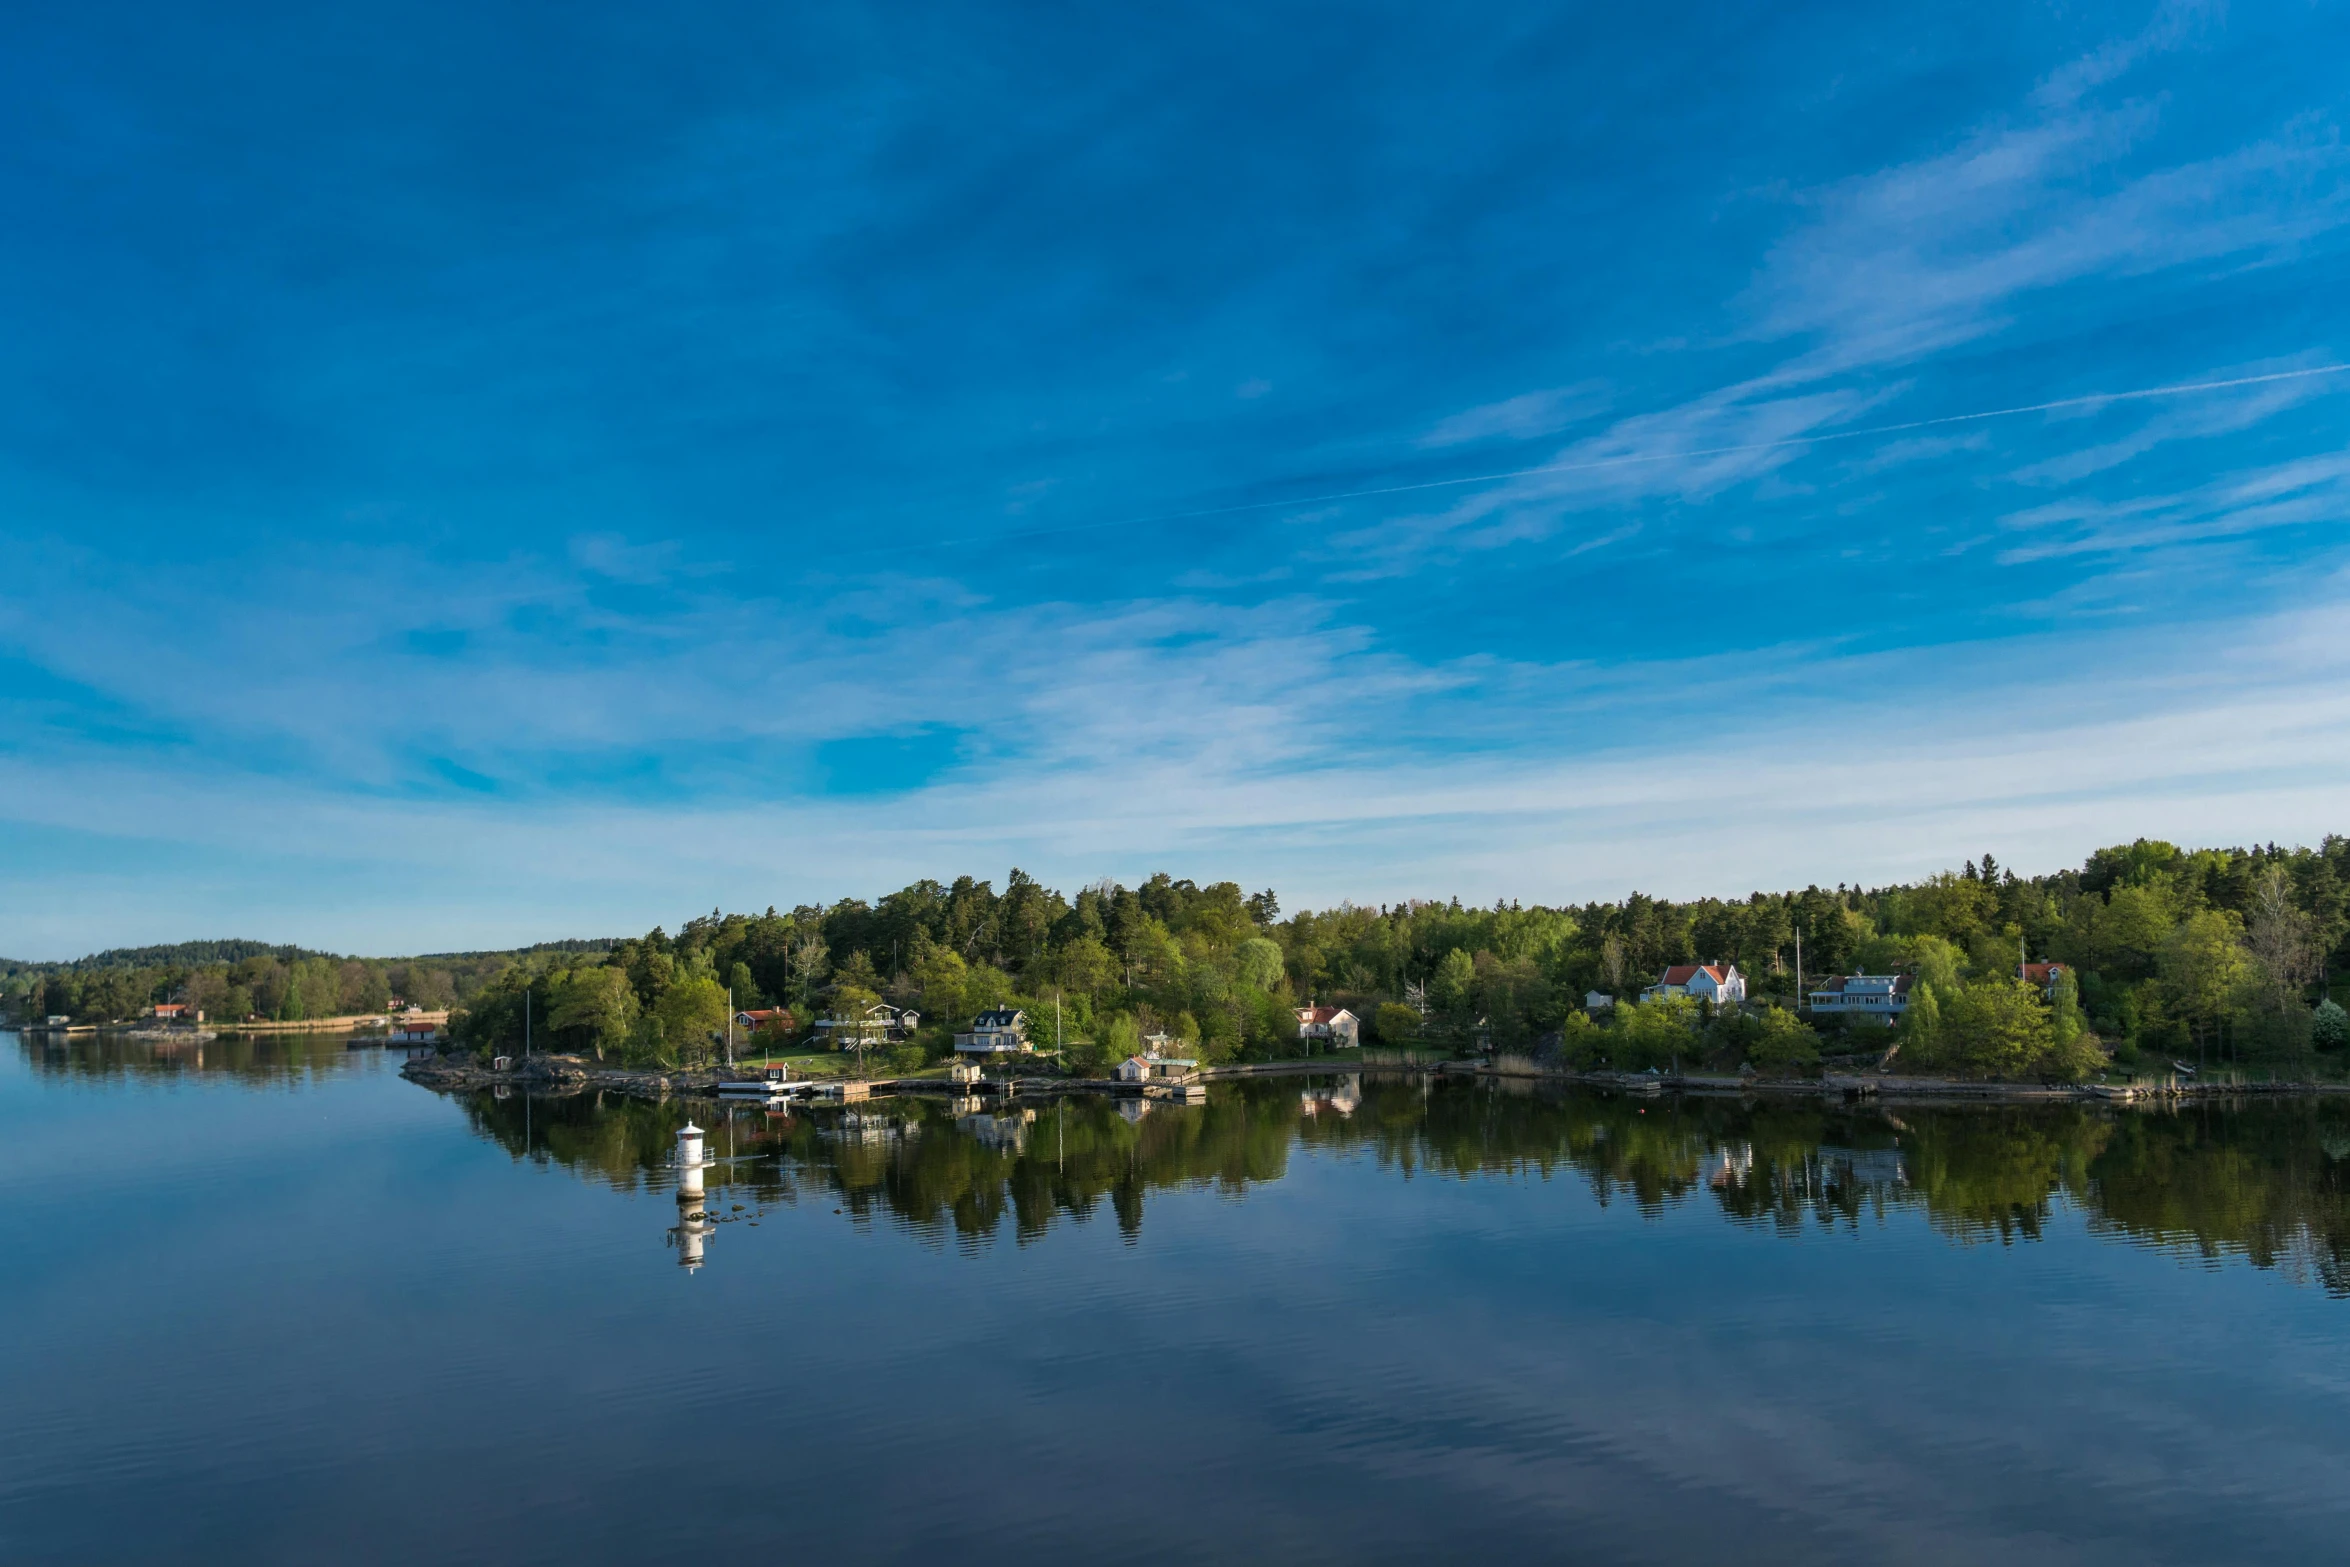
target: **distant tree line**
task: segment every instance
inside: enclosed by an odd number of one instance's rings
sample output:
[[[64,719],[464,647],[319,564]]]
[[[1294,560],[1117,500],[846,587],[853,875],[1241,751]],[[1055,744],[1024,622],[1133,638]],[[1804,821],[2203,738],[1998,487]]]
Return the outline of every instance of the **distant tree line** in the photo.
[[[610,943],[581,940],[551,943],[521,951],[459,953],[390,960],[346,957],[295,947],[247,941],[218,941],[113,950],[65,964],[0,963],[0,1001],[10,1016],[25,1019],[64,1015],[79,1023],[107,1023],[136,1018],[158,1003],[180,1002],[204,1012],[209,1021],[233,1024],[243,1020],[296,1021],[384,1012],[394,999],[432,1011],[450,1009],[517,962],[544,961],[547,954],[597,953]]]
[[[1037,1043],[1097,1070],[1164,1033],[1209,1062],[1295,1054],[1299,1005],[1346,1006],[1379,1044],[1524,1053],[1583,1066],[1806,1070],[1824,1056],[1888,1057],[1897,1069],[2008,1077],[2076,1078],[2116,1058],[2297,1063],[2350,1042],[2331,988],[2350,958],[2350,839],[2329,835],[2318,848],[2183,849],[2149,839],[2099,850],[2079,869],[2023,878],[1986,856],[1912,885],[1820,888],[1678,903],[1641,894],[1572,908],[1407,900],[1283,915],[1274,893],[1156,875],[1135,888],[1104,881],[1065,895],[1014,869],[1004,883],[923,880],[878,899],[704,917],[634,938],[386,961],[271,947],[226,959],[162,949],[0,974],[12,1011],[99,1020],[131,1016],[157,1000],[185,999],[217,1018],[303,1018],[379,1010],[393,996],[431,1008],[454,1006],[454,1037],[481,1052],[536,1047],[671,1064],[709,1058],[735,1009],[775,1013],[765,1045],[803,1041],[818,1018],[857,1019],[882,1002],[920,1014],[911,1038],[889,1043],[884,1064],[904,1070],[939,1057],[982,1008],[1024,1007]],[[1897,1030],[1812,1021],[1802,993],[1821,976],[1853,972],[1911,975],[1909,1012]],[[1749,977],[1749,1003],[1737,1008],[1642,996],[1668,965],[1733,962]],[[2052,987],[2020,979],[2024,961],[2063,966]]]

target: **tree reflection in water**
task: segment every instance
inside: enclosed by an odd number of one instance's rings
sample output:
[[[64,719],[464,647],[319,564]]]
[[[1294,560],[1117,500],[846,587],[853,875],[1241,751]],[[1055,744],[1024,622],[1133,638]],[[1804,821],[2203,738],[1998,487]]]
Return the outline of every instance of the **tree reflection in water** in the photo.
[[[1259,1079],[1218,1085],[1205,1106],[1070,1097],[993,1113],[917,1097],[786,1113],[589,1095],[524,1102],[474,1095],[464,1103],[479,1132],[522,1156],[527,1116],[532,1156],[626,1189],[667,1187],[676,1131],[691,1115],[711,1127],[712,1201],[759,1206],[816,1201],[932,1237],[1040,1237],[1060,1215],[1083,1219],[1106,1207],[1127,1236],[1138,1234],[1149,1190],[1193,1186],[1233,1193],[1285,1176],[1293,1149],[1366,1158],[1407,1178],[1579,1178],[1602,1206],[1626,1201],[1648,1216],[1702,1201],[1732,1222],[1791,1234],[1815,1225],[1859,1229],[1911,1208],[1955,1243],[2035,1240],[2060,1204],[2081,1210],[2094,1230],[2202,1257],[2238,1256],[2264,1268],[2282,1266],[2336,1294],[2350,1293],[2350,1103],[2294,1099],[2164,1113],[2085,1106],[1882,1108],[1814,1100],[1638,1098],[1521,1083],[1370,1075],[1321,1079]]]
[[[36,1072],[44,1076],[99,1081],[146,1081],[160,1083],[197,1078],[230,1080],[267,1086],[330,1076],[398,1061],[396,1053],[386,1060],[381,1037],[321,1032],[250,1034],[219,1032],[205,1039],[133,1039],[111,1032],[100,1035],[52,1036],[17,1034],[19,1055]]]

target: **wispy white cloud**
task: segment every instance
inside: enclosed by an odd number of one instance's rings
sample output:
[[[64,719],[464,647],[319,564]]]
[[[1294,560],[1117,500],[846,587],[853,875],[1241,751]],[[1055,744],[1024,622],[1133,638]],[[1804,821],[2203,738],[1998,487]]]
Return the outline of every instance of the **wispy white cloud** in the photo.
[[[1610,399],[1605,386],[1589,382],[1574,386],[1537,390],[1455,414],[1438,422],[1416,443],[1424,447],[1437,448],[1496,438],[1523,440],[1549,434],[1598,413]]]
[[[2171,442],[2238,433],[2309,400],[2343,390],[2342,385],[2312,378],[2249,387],[2238,393],[2169,404],[2156,409],[2136,428],[2112,439],[2068,451],[2017,468],[2007,476],[2011,481],[2031,485],[2066,485],[2119,466]]]
[[[2340,522],[2350,511],[2350,452],[2309,456],[2226,477],[2181,492],[2135,496],[2118,502],[2081,497],[2024,509],[1999,519],[2003,531],[2035,535],[2030,540],[2007,545],[1998,553],[2002,564],[2022,564],[2076,555],[2115,554],[2247,535],[2271,529]]]
[[[1293,903],[1448,893],[1567,900],[1645,889],[1684,896],[1810,881],[1912,877],[1992,846],[2018,866],[2059,865],[2116,836],[2310,838],[2341,827],[2339,778],[2350,765],[2350,602],[2321,582],[2326,599],[2284,617],[2091,641],[2056,633],[1956,649],[1862,655],[1832,645],[1628,666],[1523,665],[1480,656],[1429,669],[1378,654],[1356,630],[1312,622],[1296,604],[1256,621],[1203,626],[1199,615],[1158,604],[1053,625],[968,619],[958,629],[1012,655],[992,698],[948,681],[888,710],[903,722],[950,710],[1020,737],[1021,754],[883,801],[716,789],[647,805],[590,793],[548,798],[521,814],[499,799],[363,795],[310,777],[182,768],[85,749],[0,757],[7,830],[87,838],[95,847],[70,886],[0,913],[0,950],[63,951],[79,943],[214,928],[208,897],[269,913],[307,939],[375,949],[642,925],[677,916],[675,889],[740,906],[871,891],[944,869],[996,874],[1011,863],[1061,882],[1204,868],[1279,887]],[[106,845],[128,866],[168,855],[207,866],[142,896],[130,933]],[[251,869],[293,860],[307,869],[297,883],[248,888]],[[1695,691],[1712,717],[1695,731],[1645,718],[1689,709]],[[480,890],[485,915],[442,922]]]
[[[1741,301],[1733,337],[1786,350],[1776,365],[1662,410],[1622,418],[1605,431],[1555,451],[1545,466],[1564,470],[1504,480],[1466,495],[1443,510],[1370,525],[1346,542],[1366,553],[1366,571],[1399,571],[1424,550],[1492,548],[1565,533],[1612,533],[1574,521],[1592,511],[1711,499],[1787,470],[1808,448],[1780,443],[1845,431],[1911,389],[1921,365],[2009,329],[2034,297],[2095,282],[2201,265],[2233,269],[2268,264],[2350,224],[2350,155],[2330,121],[2307,116],[2227,153],[2160,162],[2158,100],[2097,107],[2089,95],[2192,34],[2201,8],[2168,6],[2144,32],[2094,51],[2048,77],[2025,106],[1977,128],[1949,150],[1797,195],[1801,220],[1765,255]],[[2135,432],[2021,466],[2010,478],[2037,484],[2074,483],[2173,440],[2242,430],[2332,388],[2312,383],[2285,383],[2155,413]],[[1484,432],[1551,394],[1531,393],[1461,412],[1434,429]],[[1935,438],[1884,447],[1852,466],[1862,475],[1953,447]]]

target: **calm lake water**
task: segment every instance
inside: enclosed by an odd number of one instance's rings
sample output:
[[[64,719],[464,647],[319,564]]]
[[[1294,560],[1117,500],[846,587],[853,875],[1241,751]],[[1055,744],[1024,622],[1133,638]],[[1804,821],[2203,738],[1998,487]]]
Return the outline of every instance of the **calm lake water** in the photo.
[[[0,1039],[0,1561],[30,1562],[586,1562],[709,1559],[905,1561],[2284,1562],[2342,1560],[2350,1542],[2350,1103],[2161,1115],[1680,1103],[1381,1078],[1259,1081],[1129,1119],[1105,1101],[959,1121],[937,1100],[782,1115],[697,1109],[723,1164],[708,1236],[682,1235],[667,1163],[684,1106],[440,1096],[398,1080],[396,1057],[326,1041],[221,1042],[197,1051]]]

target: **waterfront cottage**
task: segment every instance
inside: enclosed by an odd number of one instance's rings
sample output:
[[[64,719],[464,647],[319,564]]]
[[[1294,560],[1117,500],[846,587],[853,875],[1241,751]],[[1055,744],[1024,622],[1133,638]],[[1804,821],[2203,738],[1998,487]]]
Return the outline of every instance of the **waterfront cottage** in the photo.
[[[1855,1017],[1877,1021],[1888,1026],[1899,1020],[1908,1008],[1913,976],[1905,975],[1851,975],[1829,978],[1814,986],[1809,993],[1810,1009],[1815,1017]]]
[[[1027,1039],[1028,1020],[1023,1010],[1008,1008],[996,1008],[978,1013],[970,1029],[955,1035],[954,1050],[964,1054],[1032,1053],[1033,1047]]]
[[[1684,996],[1712,1002],[1719,1006],[1741,1004],[1746,1000],[1747,981],[1734,964],[1675,965],[1665,970],[1660,982],[1643,992],[1651,999],[1666,999]]]
[[[1325,1041],[1332,1048],[1351,1048],[1359,1045],[1359,1022],[1351,1012],[1343,1008],[1328,1006],[1310,1006],[1296,1009],[1299,1039],[1303,1041]]]
[[[1156,1080],[1188,1078],[1200,1065],[1197,1059],[1164,1054],[1156,1046],[1149,1053],[1129,1057],[1115,1068],[1115,1074],[1120,1082],[1141,1083]],[[1163,1034],[1153,1039],[1172,1043]]]

